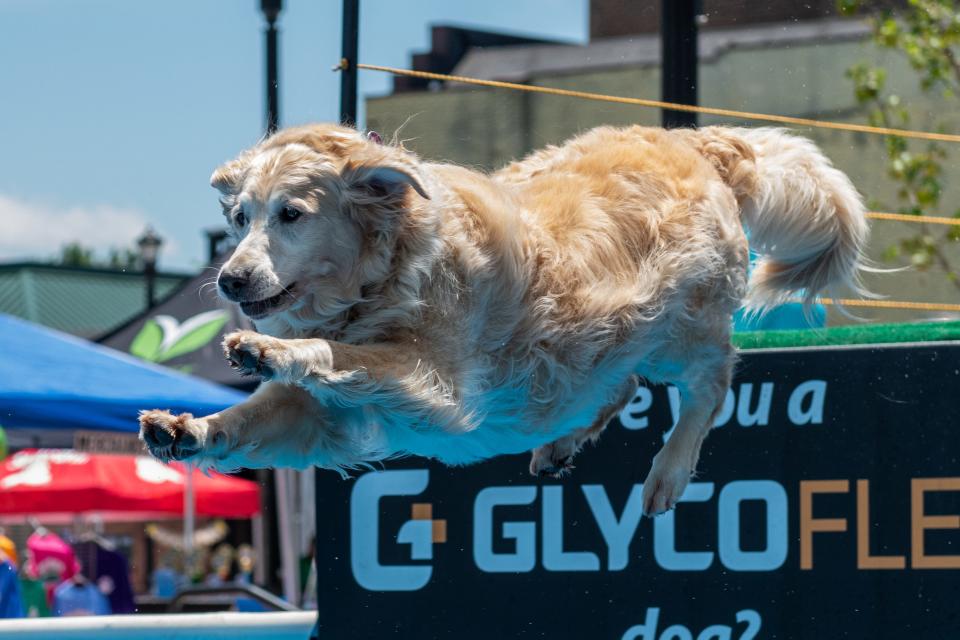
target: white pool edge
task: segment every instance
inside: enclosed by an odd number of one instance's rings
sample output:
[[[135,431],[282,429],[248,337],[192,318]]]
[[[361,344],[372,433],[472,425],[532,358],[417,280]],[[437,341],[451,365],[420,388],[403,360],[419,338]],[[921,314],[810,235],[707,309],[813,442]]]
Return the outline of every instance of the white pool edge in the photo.
[[[200,640],[228,638],[234,640],[240,637],[251,640],[258,638],[307,640],[316,620],[316,611],[296,612],[246,613],[227,612],[217,613],[121,615],[0,620],[0,638],[23,640],[98,640],[128,638],[139,640],[158,640],[194,638]]]

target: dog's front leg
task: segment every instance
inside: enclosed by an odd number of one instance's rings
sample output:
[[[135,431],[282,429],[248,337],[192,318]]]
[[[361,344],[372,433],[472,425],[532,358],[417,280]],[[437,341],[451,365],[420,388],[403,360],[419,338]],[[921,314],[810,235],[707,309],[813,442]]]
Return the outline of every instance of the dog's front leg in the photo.
[[[151,454],[163,461],[187,460],[203,468],[209,467],[221,470],[278,466],[304,467],[324,462],[326,449],[339,447],[343,437],[328,410],[320,405],[308,392],[296,386],[265,382],[244,402],[217,413],[202,417],[195,417],[188,413],[177,415],[161,410],[143,411],[140,417],[140,435]]]
[[[226,356],[232,365],[244,375],[259,375],[269,380],[301,386],[322,403],[350,406],[376,405],[386,412],[401,416],[406,423],[416,428],[433,426],[455,432],[469,429],[474,426],[460,404],[456,390],[448,377],[436,366],[423,360],[419,352],[409,345],[386,343],[354,345],[320,339],[281,339],[249,331],[241,331],[227,335],[223,343]]]

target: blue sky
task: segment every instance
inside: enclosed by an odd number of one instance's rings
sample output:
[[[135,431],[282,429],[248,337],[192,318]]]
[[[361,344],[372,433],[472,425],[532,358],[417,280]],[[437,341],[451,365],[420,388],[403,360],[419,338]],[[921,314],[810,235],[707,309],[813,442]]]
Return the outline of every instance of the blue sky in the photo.
[[[75,239],[104,253],[108,248],[129,246],[148,223],[168,240],[161,257],[161,268],[195,270],[205,262],[203,230],[220,224],[219,206],[207,179],[215,167],[258,139],[263,129],[263,22],[258,0],[0,0],[0,217],[0,261],[54,256],[65,243]],[[588,33],[587,0],[361,0],[361,60],[373,63],[408,67],[410,52],[429,49],[429,25],[449,23],[584,43]],[[340,0],[285,0],[281,21],[281,116],[283,125],[337,118],[339,78],[330,71],[340,52]],[[373,72],[361,72],[360,97],[389,92],[389,77]]]

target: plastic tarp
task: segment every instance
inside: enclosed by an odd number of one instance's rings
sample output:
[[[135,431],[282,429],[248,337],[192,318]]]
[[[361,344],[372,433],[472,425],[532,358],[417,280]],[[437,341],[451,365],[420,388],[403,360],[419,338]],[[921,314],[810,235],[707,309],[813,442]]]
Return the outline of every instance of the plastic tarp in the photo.
[[[32,449],[18,452],[0,463],[0,514],[30,514],[104,512],[146,512],[178,515],[183,514],[187,467],[182,463],[164,464],[148,456],[94,454],[58,449]],[[206,475],[191,467],[197,516],[248,518],[260,511],[259,486],[255,482],[214,473]]]
[[[0,358],[0,425],[8,429],[85,429],[128,432],[138,432],[138,410],[158,408],[201,415],[215,412],[243,400],[246,396],[241,392],[134,358],[121,352],[9,316],[0,314],[0,340],[4,346]]]
[[[182,514],[187,468],[183,463],[176,462],[166,465],[148,456],[139,456],[85,453],[68,449],[29,449],[16,453],[0,463],[0,514],[81,513],[103,511],[128,511]],[[248,518],[260,512],[260,489],[257,483],[216,473],[205,475],[196,469],[191,469],[197,515],[225,518]]]

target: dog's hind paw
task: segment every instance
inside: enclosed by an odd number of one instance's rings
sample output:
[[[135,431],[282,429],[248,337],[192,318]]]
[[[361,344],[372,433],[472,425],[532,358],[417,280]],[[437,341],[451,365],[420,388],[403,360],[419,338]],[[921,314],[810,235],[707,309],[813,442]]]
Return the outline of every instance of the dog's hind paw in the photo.
[[[642,500],[644,515],[654,516],[673,509],[680,500],[689,482],[691,471],[684,465],[670,461],[661,451],[654,459],[652,467],[643,485]]]
[[[139,418],[140,426],[140,438],[153,456],[165,462],[193,458],[203,447],[204,431],[189,412],[175,416],[166,410],[141,411]]]
[[[533,451],[529,468],[531,475],[538,477],[552,477],[558,479],[570,474],[575,467],[572,463],[574,457],[572,453],[564,455],[554,442],[537,448]]]

